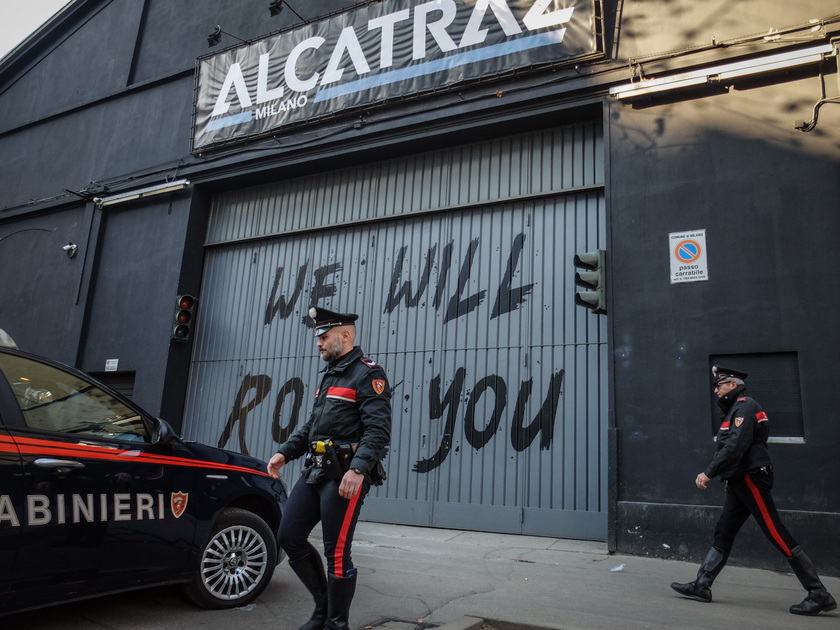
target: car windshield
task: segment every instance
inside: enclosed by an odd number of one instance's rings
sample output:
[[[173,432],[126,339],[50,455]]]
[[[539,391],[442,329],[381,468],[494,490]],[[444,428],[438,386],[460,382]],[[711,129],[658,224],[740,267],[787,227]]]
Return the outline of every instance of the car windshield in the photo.
[[[112,439],[135,441],[149,441],[148,432],[139,414],[100,388],[70,373],[28,358],[0,353],[0,368],[12,389],[27,426],[33,429],[94,436]]]

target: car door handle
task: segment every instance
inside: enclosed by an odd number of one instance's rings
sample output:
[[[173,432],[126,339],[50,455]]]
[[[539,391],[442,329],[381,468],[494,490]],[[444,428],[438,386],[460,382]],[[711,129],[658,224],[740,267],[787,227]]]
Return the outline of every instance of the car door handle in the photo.
[[[54,469],[58,472],[65,473],[70,471],[73,469],[81,469],[86,466],[80,461],[49,458],[39,458],[33,461],[37,467],[45,469]]]

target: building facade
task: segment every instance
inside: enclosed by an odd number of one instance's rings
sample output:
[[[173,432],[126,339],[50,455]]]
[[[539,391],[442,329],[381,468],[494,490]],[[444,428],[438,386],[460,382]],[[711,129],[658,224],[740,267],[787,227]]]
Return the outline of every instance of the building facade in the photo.
[[[747,386],[771,416],[777,502],[790,528],[828,574],[840,575],[840,474],[833,464],[840,431],[832,417],[833,351],[840,343],[831,321],[840,264],[826,243],[840,232],[840,86],[837,63],[840,16],[827,0],[800,5],[751,0],[712,13],[707,5],[685,1],[518,0],[326,2],[203,2],[201,11],[184,1],[76,0],[0,62],[0,326],[23,348],[93,372],[177,426],[185,437],[267,458],[308,413],[320,367],[306,313],[311,305],[360,313],[359,344],[388,371],[394,390],[394,431],[386,483],[369,497],[365,517],[386,522],[598,540],[621,552],[697,560],[705,553],[723,492],[697,492],[692,480],[711,458],[716,417],[709,370],[715,362],[751,373]],[[605,251],[604,313],[576,304],[576,254]],[[731,562],[771,568],[786,566],[750,523]],[[198,299],[186,338],[173,334],[178,299],[185,294]]]

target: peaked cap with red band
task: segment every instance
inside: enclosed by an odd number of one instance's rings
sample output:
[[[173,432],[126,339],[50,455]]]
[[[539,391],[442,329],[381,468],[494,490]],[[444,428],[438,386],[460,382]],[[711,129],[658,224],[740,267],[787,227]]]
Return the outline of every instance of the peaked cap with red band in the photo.
[[[722,367],[722,366],[715,365],[712,367],[713,385],[715,385],[724,380],[735,378],[742,380],[746,379],[748,374],[740,371]]]
[[[324,334],[330,329],[337,326],[350,325],[355,325],[355,321],[359,318],[357,314],[346,314],[338,313],[319,307],[311,307],[309,310],[309,316],[314,320],[315,336],[318,337]]]

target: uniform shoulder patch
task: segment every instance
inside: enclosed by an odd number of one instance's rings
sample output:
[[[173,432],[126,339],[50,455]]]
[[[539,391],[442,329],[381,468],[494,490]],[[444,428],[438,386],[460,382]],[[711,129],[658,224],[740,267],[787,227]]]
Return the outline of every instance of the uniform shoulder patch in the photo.
[[[380,379],[374,379],[372,382],[372,386],[377,395],[381,395],[385,389],[385,381]]]
[[[736,417],[734,423],[735,421],[735,426],[739,428],[743,423],[744,422],[744,418],[742,417]]]
[[[364,357],[359,360],[362,362],[369,368],[373,368],[377,366],[378,364],[373,360],[369,358]]]

